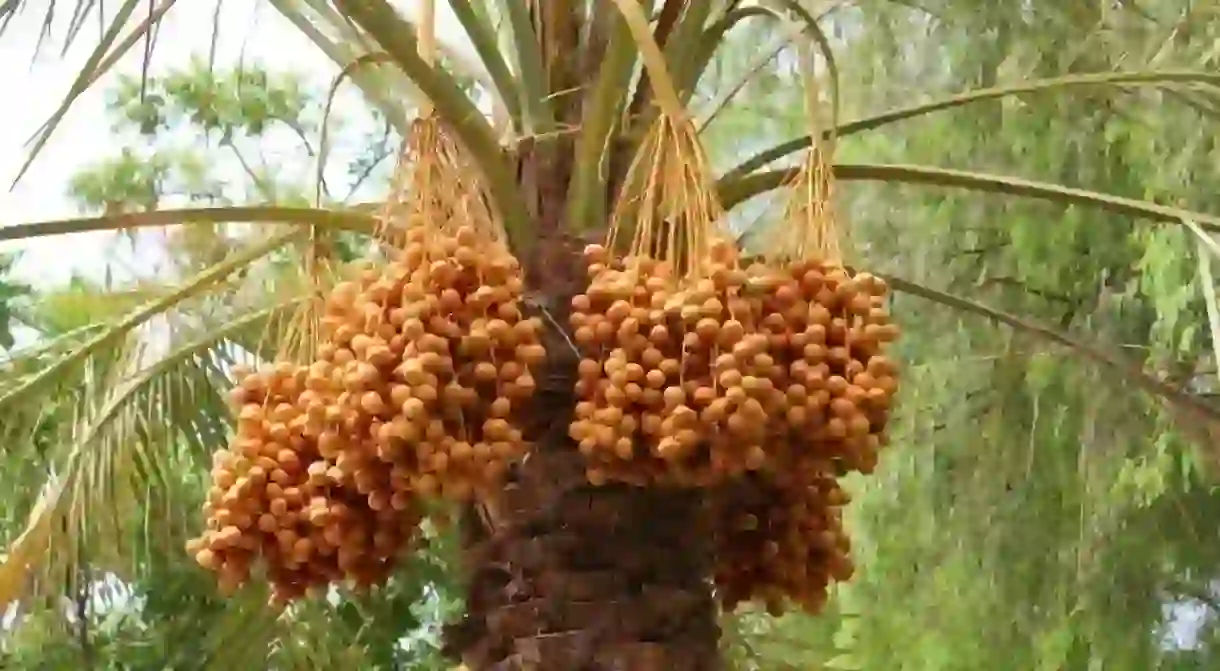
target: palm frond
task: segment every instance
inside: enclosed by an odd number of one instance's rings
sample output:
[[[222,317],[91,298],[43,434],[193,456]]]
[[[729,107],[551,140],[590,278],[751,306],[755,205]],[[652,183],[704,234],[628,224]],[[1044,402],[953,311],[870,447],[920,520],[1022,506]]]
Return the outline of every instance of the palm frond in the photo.
[[[615,12],[611,12],[612,29],[594,83],[585,97],[585,112],[575,146],[574,168],[567,195],[567,220],[573,228],[580,229],[605,219],[607,178],[605,160],[610,149],[612,133],[627,102],[631,89],[629,85],[637,59],[631,34],[624,20]]]
[[[125,313],[157,297],[157,289],[150,287],[117,288],[103,289],[91,287],[68,286],[64,289],[41,291],[37,301],[21,310],[19,315],[23,322],[42,333],[63,333],[107,322],[113,315]]]
[[[1209,234],[1191,220],[1184,220],[1184,224],[1193,232],[1198,240],[1196,259],[1199,284],[1205,305],[1211,342],[1213,361],[1220,367],[1220,299],[1217,295],[1217,288],[1212,266],[1213,260],[1220,259],[1220,246],[1213,235]],[[1220,369],[1217,369],[1217,378],[1220,379]]]
[[[430,100],[440,115],[448,121],[485,176],[490,197],[503,220],[505,229],[512,246],[522,257],[527,257],[530,246],[531,219],[515,183],[514,174],[489,122],[444,69],[431,66],[419,56],[414,28],[385,0],[336,0],[336,4],[384,50]]]
[[[371,46],[365,43],[351,25],[344,21],[325,3],[295,2],[289,0],[270,0],[270,4],[289,21],[341,70],[372,53]],[[408,114],[403,102],[419,101],[419,91],[397,72],[361,70],[353,73],[352,78],[369,102],[378,109],[399,134],[406,134],[408,125]],[[318,24],[324,25],[334,36],[319,28]]]
[[[344,210],[331,210],[297,207],[252,206],[168,209],[133,213],[64,219],[18,224],[0,227],[0,241],[7,241],[94,231],[123,231],[179,225],[212,225],[220,223],[280,224],[303,224],[325,228],[371,233],[374,229],[375,221],[368,208],[355,208]]]
[[[118,323],[88,341],[80,348],[34,375],[22,384],[0,396],[0,414],[11,404],[26,400],[28,395],[39,393],[44,387],[61,379],[67,370],[87,360],[92,355],[126,336],[134,330],[183,301],[193,297],[228,276],[280,247],[302,232],[296,231],[275,236],[264,242],[254,245],[207,269],[166,296],[161,297],[134,311]]]
[[[0,390],[11,385],[23,375],[41,367],[45,357],[63,353],[67,350],[76,348],[92,334],[104,329],[105,324],[91,323],[63,332],[44,332],[44,337],[27,346],[7,351],[0,358],[0,366],[7,375],[0,377]]]
[[[1100,210],[1131,217],[1144,218],[1160,222],[1180,224],[1189,219],[1208,231],[1220,231],[1220,217],[1174,207],[1055,184],[989,174],[916,165],[852,164],[834,164],[835,179],[842,181],[875,181],[890,184],[919,184],[1014,196]],[[791,170],[772,170],[753,174],[741,179],[724,179],[719,183],[721,197],[726,206],[736,205],[787,183],[795,172]]]
[[[1205,72],[1184,70],[1157,71],[1115,72],[1075,75],[1027,81],[1019,84],[968,91],[941,99],[900,108],[838,125],[825,131],[826,136],[844,137],[937,112],[955,109],[981,102],[1025,94],[1082,88],[1105,87],[1120,88],[1142,86],[1163,88],[1176,85],[1205,84],[1213,86],[1220,86],[1220,75]],[[767,165],[810,146],[812,138],[803,136],[759,152],[725,173],[723,180],[731,180],[743,177]]]
[[[262,281],[258,292],[244,292],[230,283],[229,309],[208,308],[208,291],[236,271],[256,261],[301,233],[295,230],[251,245],[151,301],[117,318],[68,347],[45,347],[5,362],[18,375],[0,391],[0,422],[12,454],[43,455],[48,480],[0,572],[0,604],[18,597],[35,568],[48,586],[60,584],[52,576],[72,576],[83,552],[112,565],[126,555],[118,541],[147,490],[174,492],[174,473],[186,465],[192,471],[205,464],[212,449],[225,440],[228,420],[225,399],[238,340],[261,328],[263,338],[283,335],[266,329],[267,322],[302,302],[299,286],[289,283],[287,298]],[[170,507],[186,509],[181,501]]]
[[[526,132],[532,134],[544,134],[554,131],[555,119],[550,107],[546,84],[546,72],[543,66],[542,46],[531,19],[529,7],[524,3],[512,0],[500,2],[511,29],[520,84],[521,108],[524,115]]]
[[[681,13],[669,34],[662,39],[658,31],[658,37],[664,50],[664,54],[678,91],[684,103],[688,101],[693,93],[701,73],[694,70],[694,66],[701,65],[694,58],[698,50],[700,39],[704,34],[706,25],[713,12],[715,2],[696,3],[676,2],[672,4]]]
[[[986,306],[965,298],[933,289],[897,277],[886,275],[886,279],[894,290],[916,296],[963,312],[977,315],[1063,347],[1069,350],[1080,359],[1102,366],[1123,376],[1145,391],[1179,408],[1190,412],[1195,418],[1220,427],[1220,406],[1209,403],[1194,395],[1113,357],[1099,348],[1079,341],[1067,335],[1050,328]]]
[[[119,37],[133,13],[140,4],[140,0],[124,0],[118,11],[77,76],[64,99],[32,139],[33,144],[13,183],[19,182],[51,137],[70,108],[83,93],[142,39],[148,39],[167,11],[172,7],[176,0],[162,0],[127,37],[119,42]],[[84,2],[78,2],[78,18],[88,13]],[[48,17],[53,16],[55,2],[51,1],[48,10]],[[0,17],[5,12],[0,7]]]
[[[291,296],[258,310],[236,314],[207,329],[187,328],[170,335],[171,349],[149,361],[135,361],[130,347],[110,355],[119,361],[108,367],[109,376],[94,380],[83,379],[72,422],[65,422],[56,435],[68,445],[66,458],[52,471],[40,502],[31,513],[24,532],[9,551],[10,560],[0,567],[0,604],[17,598],[21,582],[12,575],[46,569],[39,561],[54,561],[59,575],[73,575],[74,548],[109,549],[117,554],[105,558],[111,570],[122,571],[131,554],[122,551],[122,530],[133,522],[124,518],[147,489],[155,490],[160,498],[186,497],[168,506],[180,513],[193,507],[195,491],[181,491],[179,474],[183,468],[199,473],[208,465],[212,449],[225,441],[230,419],[225,401],[234,362],[233,339],[262,326],[269,319],[302,301]],[[145,537],[183,530],[183,522],[161,518],[138,534]],[[90,563],[100,563],[95,553]]]
[[[493,25],[482,15],[476,11],[469,0],[450,0],[449,3],[457,19],[461,23],[478,55],[483,62],[500,100],[513,126],[514,132],[522,133],[522,114],[521,87],[514,76],[499,48],[497,35]]]
[[[191,630],[201,638],[200,651],[176,650],[171,660],[199,669],[221,671],[238,668],[266,668],[274,645],[282,631],[281,616],[266,606],[266,595],[255,589],[246,589],[234,596],[220,609],[213,611],[205,626],[197,626]]]

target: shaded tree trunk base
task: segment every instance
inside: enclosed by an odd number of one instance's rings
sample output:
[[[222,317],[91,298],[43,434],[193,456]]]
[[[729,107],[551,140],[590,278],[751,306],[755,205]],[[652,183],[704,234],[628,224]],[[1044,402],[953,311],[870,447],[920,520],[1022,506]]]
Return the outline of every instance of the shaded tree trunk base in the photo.
[[[577,358],[566,331],[571,297],[587,286],[582,252],[588,241],[604,237],[598,233],[586,236],[540,235],[536,258],[524,261],[538,281],[527,308],[550,324],[544,336],[550,360],[540,376],[532,414],[521,428],[535,446],[530,456],[513,468],[505,488],[463,517],[467,607],[463,619],[444,628],[445,651],[472,671],[720,671],[718,611],[712,592],[713,559],[710,508],[705,492],[638,488],[624,485],[590,486],[585,477],[585,460],[567,434],[575,399],[573,395]],[[564,202],[542,198],[541,206]]]
[[[493,530],[469,528],[466,553],[469,576],[466,616],[445,630],[447,651],[473,671],[540,669],[548,671],[655,670],[719,671],[719,631],[709,577],[712,569],[708,510],[704,493],[653,490],[617,485],[595,488],[585,482],[583,458],[553,429],[551,438],[520,466],[498,500],[490,503]]]

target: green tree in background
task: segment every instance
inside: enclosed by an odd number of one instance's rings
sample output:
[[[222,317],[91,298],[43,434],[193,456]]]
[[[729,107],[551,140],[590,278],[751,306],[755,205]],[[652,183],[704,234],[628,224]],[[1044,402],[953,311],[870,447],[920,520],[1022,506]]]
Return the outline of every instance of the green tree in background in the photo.
[[[1150,9],[1135,4],[926,0],[920,3],[835,3],[817,16],[834,49],[837,66],[819,88],[839,95],[837,174],[857,261],[892,278],[908,367],[892,448],[877,475],[856,485],[852,531],[860,570],[821,617],[745,615],[726,620],[725,645],[744,668],[969,669],[1206,669],[1215,664],[1214,627],[1206,623],[1189,651],[1165,645],[1166,607],[1186,600],[1210,610],[1219,549],[1214,488],[1217,430],[1214,254],[1216,157],[1210,131],[1220,103],[1214,66],[1217,23],[1205,4],[1171,0]],[[310,291],[305,262],[272,264],[271,250],[342,229],[368,233],[373,223],[366,210],[327,201],[325,211],[271,206],[218,211],[194,209],[31,225],[22,235],[188,222],[188,228],[232,221],[263,221],[199,274],[177,278],[177,291],[96,320],[94,335],[64,340],[0,389],[0,411],[14,461],[36,459],[32,410],[69,389],[81,425],[44,440],[64,491],[23,517],[25,539],[13,542],[1,585],[37,577],[36,587],[4,594],[32,605],[83,564],[136,567],[147,537],[161,539],[164,561],[190,572],[171,552],[191,521],[200,490],[176,489],[164,473],[198,482],[228,423],[221,402],[230,343],[270,355],[289,339],[287,308]],[[447,69],[426,67],[414,53],[413,28],[382,0],[272,4],[344,68],[368,52],[390,63],[351,74],[373,107],[401,129],[404,102],[421,88],[479,158],[497,204],[524,239],[548,240],[539,220],[570,226],[605,220],[605,204],[648,117],[648,87],[630,85],[638,54],[612,3],[526,3],[502,16],[453,0],[481,67],[450,49]],[[678,73],[720,173],[719,190],[748,246],[765,242],[769,192],[781,184],[805,130],[788,39],[802,3],[684,2],[651,2],[671,70]],[[256,608],[258,594],[243,594],[206,620],[217,664],[258,664],[287,641],[305,641],[315,655],[378,651],[370,640],[353,647],[340,615],[316,602],[277,620]],[[169,347],[106,378],[90,376],[128,357],[149,323],[171,322]],[[170,504],[115,525],[106,514],[145,491],[158,491]],[[490,121],[476,113],[454,78],[472,78],[477,99],[497,101]],[[120,41],[122,24],[99,46],[99,60],[139,40]],[[546,269],[534,266],[531,279],[548,288]],[[502,134],[530,140],[496,145]],[[517,39],[496,40],[499,26]],[[546,151],[572,161],[543,161]]]
[[[199,58],[187,65],[154,77],[124,76],[107,93],[107,111],[123,148],[116,155],[103,158],[72,176],[68,186],[69,197],[83,210],[92,213],[123,213],[186,205],[213,206],[263,202],[304,207],[318,199],[326,203],[347,203],[383,189],[401,138],[375,109],[363,114],[327,114],[330,97],[323,81],[306,86],[298,75],[273,73],[256,63],[223,70],[212,67]],[[173,261],[195,272],[216,262],[233,249],[243,230],[240,226],[217,224],[176,227],[155,242]],[[335,238],[339,256],[351,259],[359,243],[350,235]],[[327,167],[320,176],[316,167],[320,161]]]
[[[146,82],[124,77],[110,92],[108,110],[121,137],[131,138],[117,155],[88,166],[69,181],[69,194],[84,211],[115,213],[154,210],[171,202],[211,204],[267,200],[307,203],[310,179],[284,183],[286,165],[308,161],[325,102],[326,88],[311,89],[293,77],[276,77],[257,67],[215,72],[196,62],[185,68],[150,77]],[[217,597],[213,581],[182,559],[179,545],[145,546],[129,570],[83,568],[63,595],[16,618],[0,641],[0,666],[34,670],[93,668],[128,670],[207,667],[208,646],[200,622],[232,627],[244,626],[231,605]],[[339,635],[362,652],[327,660],[309,643],[281,642],[271,659],[301,664],[359,663],[374,668],[442,669],[437,626],[456,604],[447,570],[450,539],[439,536],[407,573],[374,599],[354,599],[338,593],[318,614],[319,621],[328,623],[327,637]],[[29,292],[23,285],[0,282],[0,310],[6,318],[10,313],[39,336],[31,350],[67,345],[164,291],[172,276],[200,270],[223,258],[250,233],[239,228],[184,226],[163,237],[139,240],[139,248],[170,261],[175,272],[126,279],[74,277],[66,286],[43,288],[33,300],[11,301]],[[369,142],[347,162],[348,194],[358,193],[362,183],[384,181],[385,173],[377,171],[395,137],[394,131],[366,132],[357,125],[346,139]],[[255,172],[244,153],[261,154],[273,124],[281,124],[300,139],[300,151]],[[19,528],[38,491],[22,486],[3,501],[7,533]],[[202,482],[191,467],[165,481],[189,504],[203,495]],[[46,465],[26,458],[6,465],[6,476],[31,484],[41,482]],[[5,371],[11,377],[14,363],[29,374],[48,362],[25,349]],[[153,499],[140,506],[146,515],[170,502]],[[342,253],[350,257],[357,241],[349,237]],[[61,403],[70,413],[74,398],[65,391]],[[212,144],[194,139],[211,135],[228,139]],[[6,276],[13,259],[6,256],[0,270]],[[53,414],[40,420],[44,428],[56,421]],[[171,534],[178,538],[192,529],[178,528]],[[54,431],[45,428],[42,436],[53,440]],[[175,147],[175,136],[189,139]],[[282,182],[271,189],[272,175]]]
[[[13,330],[18,320],[17,313],[23,300],[29,297],[30,287],[24,283],[14,280],[12,273],[14,266],[19,258],[19,254],[9,253],[0,253],[0,350],[10,350],[15,344]]]
[[[266,201],[305,205],[313,201],[318,155],[325,150],[334,161],[320,186],[325,202],[348,201],[366,185],[381,188],[400,139],[394,129],[375,110],[351,120],[338,115],[325,116],[328,94],[320,81],[305,86],[299,75],[272,73],[257,63],[221,70],[197,58],[187,66],[149,78],[125,75],[107,93],[107,107],[115,132],[132,143],[117,154],[73,176],[69,192],[85,210],[128,211],[194,203],[218,205]],[[320,146],[323,123],[329,132],[327,148]],[[343,175],[334,174],[334,165],[342,165]]]

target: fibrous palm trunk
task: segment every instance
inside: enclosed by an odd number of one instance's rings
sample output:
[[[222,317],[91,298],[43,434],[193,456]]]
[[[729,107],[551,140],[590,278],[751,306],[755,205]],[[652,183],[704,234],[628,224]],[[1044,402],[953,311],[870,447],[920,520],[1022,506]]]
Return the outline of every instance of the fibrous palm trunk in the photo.
[[[466,613],[462,621],[447,627],[447,648],[472,671],[495,669],[544,669],[548,671],[621,670],[706,670],[719,669],[717,611],[711,589],[712,558],[708,503],[703,492],[611,485],[596,487],[587,483],[583,458],[567,435],[573,403],[575,354],[561,332],[575,274],[556,271],[572,267],[573,244],[543,245],[549,262],[546,274],[548,293],[537,309],[547,311],[555,341],[547,344],[552,356],[550,373],[540,386],[535,424],[526,431],[537,441],[532,454],[510,475],[510,482],[496,499],[466,517],[465,558],[468,579]]]
[[[478,515],[468,515],[465,554],[468,575],[467,614],[447,630],[448,648],[472,671],[492,669],[536,669],[558,671],[596,669],[701,671],[719,668],[717,610],[711,590],[712,550],[705,494],[614,485],[595,487],[586,482],[583,458],[567,434],[573,408],[577,358],[567,327],[571,296],[584,292],[586,275],[581,254],[586,243],[603,241],[599,235],[580,240],[568,232],[593,223],[566,221],[566,200],[573,170],[573,135],[561,133],[516,142],[519,189],[536,224],[536,241],[523,263],[534,309],[549,327],[549,370],[539,377],[535,426],[523,428],[536,445],[528,458],[512,473],[508,487]],[[598,75],[616,11],[611,4],[526,0],[547,75],[548,102],[560,127],[579,128],[584,125],[586,85]],[[589,197],[612,199],[633,147],[613,136],[606,191]],[[660,43],[687,2],[666,0],[657,36]],[[638,95],[625,111],[629,119],[642,113],[644,96]]]

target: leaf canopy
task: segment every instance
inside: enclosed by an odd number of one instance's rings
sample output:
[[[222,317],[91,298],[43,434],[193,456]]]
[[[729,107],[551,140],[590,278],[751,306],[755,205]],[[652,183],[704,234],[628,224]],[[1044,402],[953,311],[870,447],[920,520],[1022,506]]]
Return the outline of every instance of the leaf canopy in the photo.
[[[799,3],[656,3],[654,35],[692,115],[714,116],[701,135],[722,172],[717,187],[745,241],[765,236],[793,157],[810,143],[794,46],[783,44],[772,58],[759,58],[796,18],[793,5],[816,17],[838,67],[814,74],[848,121],[835,125],[840,202],[856,261],[892,278],[909,367],[893,450],[875,481],[858,483],[853,515],[862,570],[823,618],[738,616],[726,641],[746,668],[1023,668],[1204,669],[1215,660],[1208,627],[1195,650],[1167,650],[1158,636],[1166,603],[1187,599],[1211,610],[1220,543],[1209,522],[1219,503],[1211,486],[1218,442],[1214,278],[1208,265],[1216,229],[1216,148],[1205,129],[1217,120],[1216,29],[1191,2],[1172,0],[1154,6],[930,0],[920,3],[837,3],[823,14]],[[73,232],[250,222],[249,234],[221,260],[176,286],[48,301],[45,341],[7,357],[0,395],[6,466],[47,485],[15,492],[3,502],[9,551],[0,572],[0,602],[59,593],[83,566],[192,581],[171,559],[199,491],[207,453],[228,430],[221,400],[231,362],[254,354],[265,358],[299,343],[300,304],[315,279],[303,271],[304,246],[289,248],[296,263],[272,264],[271,249],[315,231],[369,232],[375,207],[309,208],[245,202],[239,206],[162,210],[8,226],[0,231],[3,241]],[[567,53],[513,3],[450,3],[465,33],[443,37],[441,67],[418,58],[412,15],[383,0],[272,2],[340,68],[367,54],[386,54],[387,65],[353,70],[352,79],[386,118],[402,124],[422,91],[475,154],[520,252],[537,236],[536,204],[517,182],[517,158],[534,152],[571,153],[572,177],[563,190],[568,226],[599,228],[623,163],[655,112],[635,41],[610,3],[560,3],[586,15],[589,38]],[[358,626],[301,651],[286,643],[344,618],[344,607],[321,604],[279,622],[257,610],[200,599],[217,665],[278,652],[281,664],[350,661],[342,650],[373,654],[387,642],[361,641]],[[79,39],[87,16],[109,22],[63,109],[173,11],[169,1],[146,14],[128,1],[113,15],[81,0],[66,34]],[[7,1],[0,16],[42,10],[53,28],[55,5]],[[87,320],[64,320],[74,301],[90,301]],[[31,158],[55,129],[59,112],[38,136]],[[404,580],[405,599],[416,599],[420,584]],[[662,35],[662,16],[679,7]]]

